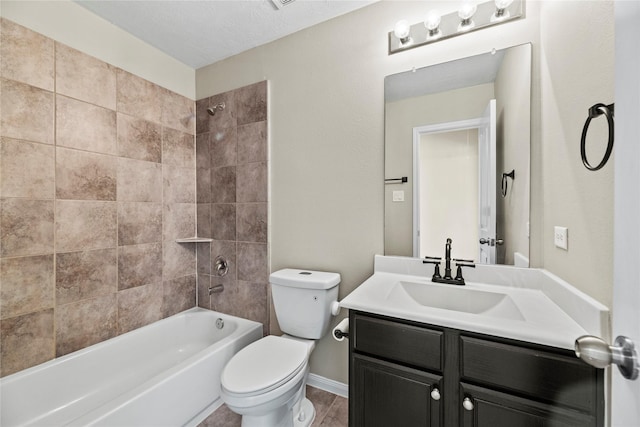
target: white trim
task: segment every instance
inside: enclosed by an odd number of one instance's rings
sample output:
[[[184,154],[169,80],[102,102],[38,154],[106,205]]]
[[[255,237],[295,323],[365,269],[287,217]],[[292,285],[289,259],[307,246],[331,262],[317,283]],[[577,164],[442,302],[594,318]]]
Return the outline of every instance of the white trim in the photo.
[[[332,393],[342,397],[348,398],[348,385],[313,373],[309,373],[307,381],[307,385]]]

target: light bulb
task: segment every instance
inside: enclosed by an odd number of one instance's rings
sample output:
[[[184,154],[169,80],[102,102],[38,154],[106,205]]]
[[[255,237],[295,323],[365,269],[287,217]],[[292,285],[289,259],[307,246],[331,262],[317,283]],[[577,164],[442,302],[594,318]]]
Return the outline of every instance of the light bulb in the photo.
[[[510,12],[506,10],[513,2],[513,0],[495,0],[496,12],[491,16],[490,21],[493,22],[503,20],[510,17]]]
[[[477,10],[477,5],[473,2],[468,1],[463,3],[462,3],[458,11],[458,15],[461,20],[458,26],[458,31],[461,32],[468,31],[473,28],[475,24],[472,19]]]
[[[394,28],[394,34],[401,42],[403,44],[407,43],[410,39],[409,34],[410,36],[410,25],[407,20],[402,20],[397,22]]]
[[[477,6],[475,3],[471,2],[463,2],[458,10],[458,14],[461,20],[466,21],[470,20],[476,12],[477,10]]]
[[[495,5],[498,10],[499,8],[499,10],[508,8],[513,2],[513,0],[495,0]]]
[[[435,11],[430,11],[426,16],[424,23],[425,27],[431,32],[432,31],[436,31],[438,28],[441,22],[441,16],[439,12]]]

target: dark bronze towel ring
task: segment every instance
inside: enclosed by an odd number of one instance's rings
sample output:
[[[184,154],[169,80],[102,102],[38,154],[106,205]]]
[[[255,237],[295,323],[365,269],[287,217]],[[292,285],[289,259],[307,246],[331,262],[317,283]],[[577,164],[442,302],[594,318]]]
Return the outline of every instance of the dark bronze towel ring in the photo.
[[[584,125],[581,140],[581,156],[584,166],[591,171],[596,171],[602,168],[608,161],[612,151],[614,142],[614,104],[607,105],[599,103],[592,106],[589,110],[589,115]],[[608,143],[606,151],[603,158],[599,164],[595,167],[590,164],[586,156],[586,137],[589,125],[592,119],[601,115],[604,114],[607,120],[608,126]]]

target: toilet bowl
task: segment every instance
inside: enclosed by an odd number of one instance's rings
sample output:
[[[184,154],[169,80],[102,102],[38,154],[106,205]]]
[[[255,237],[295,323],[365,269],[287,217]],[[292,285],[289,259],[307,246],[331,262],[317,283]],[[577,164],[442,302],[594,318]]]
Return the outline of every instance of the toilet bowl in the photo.
[[[271,426],[275,427],[308,426],[313,422],[315,411],[309,401],[305,402],[305,388],[308,371],[308,358],[314,346],[314,341],[297,339],[293,337],[268,336],[247,346],[233,357],[224,369],[221,378],[221,397],[231,410],[243,416],[242,426]]]
[[[223,370],[221,377],[221,398],[232,411],[242,415],[242,427],[309,427],[315,416],[313,405],[305,396],[306,381],[309,371],[309,357],[315,346],[315,341],[326,334],[331,318],[331,307],[337,300],[340,274],[304,270],[286,269],[270,274],[270,282],[275,311],[283,336],[267,336],[247,346],[232,357]]]

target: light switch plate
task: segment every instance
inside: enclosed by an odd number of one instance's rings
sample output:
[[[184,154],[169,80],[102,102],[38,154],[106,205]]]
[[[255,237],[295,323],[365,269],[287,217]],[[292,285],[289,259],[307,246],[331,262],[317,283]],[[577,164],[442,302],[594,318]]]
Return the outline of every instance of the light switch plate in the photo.
[[[568,250],[568,228],[566,227],[554,226],[554,243],[556,247],[566,250]]]
[[[392,201],[395,202],[404,202],[404,192],[403,190],[399,190],[397,191],[393,191],[392,196]]]

